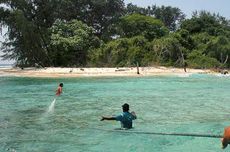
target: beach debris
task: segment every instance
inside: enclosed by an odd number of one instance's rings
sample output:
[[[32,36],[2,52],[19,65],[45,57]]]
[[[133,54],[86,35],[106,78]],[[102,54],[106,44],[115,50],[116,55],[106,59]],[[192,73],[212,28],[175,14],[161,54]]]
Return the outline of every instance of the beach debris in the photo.
[[[72,73],[73,71],[73,69],[70,69],[69,73]]]

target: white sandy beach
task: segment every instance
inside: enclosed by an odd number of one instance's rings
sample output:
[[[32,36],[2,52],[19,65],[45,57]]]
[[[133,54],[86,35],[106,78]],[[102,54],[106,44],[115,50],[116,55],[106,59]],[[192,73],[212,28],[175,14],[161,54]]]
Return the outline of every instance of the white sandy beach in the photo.
[[[183,77],[189,76],[191,74],[210,74],[214,73],[214,72],[210,70],[196,69],[187,69],[187,72],[184,72],[184,69],[180,68],[168,68],[160,66],[158,67],[140,67],[139,69],[139,73],[141,74],[137,74],[137,68],[135,67],[109,68],[55,68],[51,67],[47,68],[24,68],[23,70],[19,68],[10,68],[0,69],[0,75],[10,76],[25,77],[91,77],[112,76],[145,76],[166,75],[175,75]]]

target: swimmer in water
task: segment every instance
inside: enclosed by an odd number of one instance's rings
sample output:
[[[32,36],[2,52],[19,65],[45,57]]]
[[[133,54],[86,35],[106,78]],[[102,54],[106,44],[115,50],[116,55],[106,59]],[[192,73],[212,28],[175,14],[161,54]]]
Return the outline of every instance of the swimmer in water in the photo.
[[[60,83],[56,91],[56,96],[60,96],[62,92],[63,83]]]

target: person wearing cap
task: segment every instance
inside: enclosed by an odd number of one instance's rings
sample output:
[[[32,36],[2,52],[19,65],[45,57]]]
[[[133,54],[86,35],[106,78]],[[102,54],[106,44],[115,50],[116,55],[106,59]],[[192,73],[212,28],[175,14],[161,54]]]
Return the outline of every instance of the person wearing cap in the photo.
[[[63,83],[60,83],[56,91],[56,96],[60,96],[62,92]]]
[[[108,120],[113,120],[120,121],[121,123],[121,128],[127,129],[131,129],[132,127],[132,121],[136,119],[137,119],[137,117],[135,113],[136,112],[131,112],[130,114],[129,109],[129,104],[125,103],[126,104],[122,105],[123,113],[122,113],[119,115],[115,117],[104,117],[103,115],[101,121]]]
[[[228,128],[227,126],[224,130],[223,138],[221,139],[222,143],[222,149],[225,149],[228,145],[229,143],[230,145],[230,125]]]

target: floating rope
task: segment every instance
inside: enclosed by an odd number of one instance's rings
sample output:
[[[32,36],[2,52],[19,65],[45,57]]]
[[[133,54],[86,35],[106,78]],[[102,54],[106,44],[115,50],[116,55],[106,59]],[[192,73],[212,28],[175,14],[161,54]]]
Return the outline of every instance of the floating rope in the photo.
[[[114,130],[104,129],[94,128],[94,129],[103,131],[112,132],[126,133],[139,134],[157,135],[168,136],[183,136],[196,137],[211,138],[223,138],[223,136],[222,135],[218,135],[202,134],[186,133],[168,133],[152,132],[148,132],[136,131],[121,129]]]

